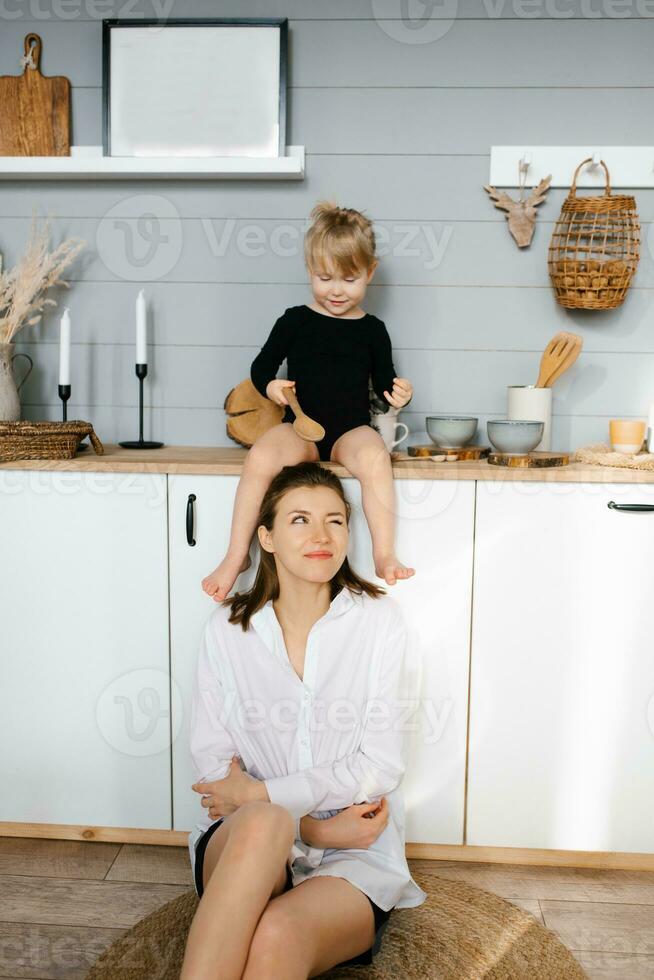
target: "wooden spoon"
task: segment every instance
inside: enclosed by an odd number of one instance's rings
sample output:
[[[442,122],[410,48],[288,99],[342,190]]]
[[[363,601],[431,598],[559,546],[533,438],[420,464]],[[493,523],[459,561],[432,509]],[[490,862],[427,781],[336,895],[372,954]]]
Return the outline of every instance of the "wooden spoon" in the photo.
[[[541,358],[539,375],[535,387],[545,387],[548,378],[552,376],[561,363],[566,358],[574,344],[572,336],[563,332],[558,332],[550,341],[546,347]]]
[[[563,360],[544,383],[544,387],[551,387],[556,380],[576,361],[581,351],[583,344],[583,337],[573,334],[567,335],[572,338],[573,343],[568,353]]]
[[[304,413],[300,407],[296,396],[292,388],[289,386],[283,388],[283,392],[293,411],[296,417],[293,425],[294,429],[301,438],[307,441],[316,442],[322,440],[325,436],[325,430],[322,425],[309,417]]]

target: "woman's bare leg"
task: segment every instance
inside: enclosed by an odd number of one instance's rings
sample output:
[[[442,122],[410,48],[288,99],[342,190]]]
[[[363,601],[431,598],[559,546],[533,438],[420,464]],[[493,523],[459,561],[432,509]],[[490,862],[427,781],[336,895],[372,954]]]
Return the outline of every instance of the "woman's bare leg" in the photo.
[[[370,948],[375,938],[374,915],[370,902],[364,893],[343,878],[328,876],[316,876],[306,880],[269,902],[255,930],[242,980],[305,980],[323,973],[337,964],[356,956]]]
[[[235,498],[232,520],[230,540],[227,553],[216,569],[202,580],[202,589],[216,601],[222,601],[229,593],[239,573],[249,566],[249,549],[261,501],[272,479],[284,465],[292,465],[305,461],[318,460],[319,456],[315,443],[301,439],[294,430],[291,423],[280,423],[267,431],[257,440],[247,453]]]
[[[399,561],[395,552],[395,506],[394,481],[390,456],[379,433],[369,426],[360,426],[341,435],[332,446],[331,458],[343,464],[361,484],[363,508],[372,538],[374,564],[376,574],[390,585],[395,584],[397,579],[405,579],[415,575],[415,570]]]
[[[261,915],[271,897],[280,894],[286,881],[286,863],[294,840],[295,822],[286,809],[271,803],[255,802],[242,806],[225,820],[211,838],[207,846],[203,871],[204,891],[189,931],[180,980],[241,980],[251,941]]]

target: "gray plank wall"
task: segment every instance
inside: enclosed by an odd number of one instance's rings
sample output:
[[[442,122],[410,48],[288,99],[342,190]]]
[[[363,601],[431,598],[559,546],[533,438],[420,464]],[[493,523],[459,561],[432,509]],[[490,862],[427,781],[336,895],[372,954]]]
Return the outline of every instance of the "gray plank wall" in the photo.
[[[555,387],[553,449],[568,449],[607,438],[609,417],[643,418],[654,399],[653,190],[636,192],[645,238],[636,284],[621,310],[601,313],[568,313],[556,305],[546,273],[547,242],[564,194],[554,190],[542,206],[532,249],[521,253],[509,237],[503,215],[492,207],[485,193],[491,144],[653,144],[654,3],[647,0],[454,0],[409,11],[428,14],[423,28],[410,29],[401,21],[401,0],[233,0],[67,1],[16,0],[1,5],[0,73],[17,73],[24,34],[34,29],[44,38],[43,72],[71,77],[75,144],[101,143],[101,18],[105,16],[288,16],[290,24],[289,141],[307,148],[307,176],[303,182],[250,181],[0,182],[0,249],[7,264],[15,261],[27,241],[32,211],[53,216],[53,241],[72,234],[86,239],[86,250],[70,273],[71,292],[60,291],[58,310],[40,326],[23,331],[17,348],[31,353],[37,366],[22,391],[25,418],[57,418],[58,317],[67,303],[73,319],[72,394],[68,417],[90,419],[106,442],[135,436],[137,390],[133,370],[133,309],[137,290],[145,286],[151,311],[151,373],[147,389],[146,435],[174,444],[229,445],[222,406],[227,391],[243,377],[276,318],[286,307],[308,299],[300,240],[313,202],[325,195],[369,213],[383,241],[383,257],[366,306],[386,321],[393,340],[397,370],[415,383],[412,411],[404,413],[413,441],[422,439],[426,413],[477,413],[483,438],[486,419],[506,414],[506,385],[535,382],[541,350],[557,329],[572,329],[584,337],[583,357]]]

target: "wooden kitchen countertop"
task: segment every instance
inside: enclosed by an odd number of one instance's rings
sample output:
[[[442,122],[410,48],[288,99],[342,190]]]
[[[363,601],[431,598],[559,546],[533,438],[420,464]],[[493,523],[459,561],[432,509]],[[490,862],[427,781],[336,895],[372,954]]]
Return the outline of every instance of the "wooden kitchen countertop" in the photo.
[[[13,461],[0,464],[0,470],[25,469],[48,471],[129,472],[183,474],[240,475],[246,450],[238,447],[216,447],[168,446],[148,451],[129,450],[107,443],[104,456],[96,456],[90,447],[71,460],[33,460]],[[593,483],[654,483],[654,471],[640,471],[628,468],[598,466],[574,462],[566,466],[546,468],[510,468],[489,464],[485,461],[435,462],[429,459],[394,460],[393,468],[395,479],[476,480]],[[329,467],[339,476],[350,476],[348,472],[341,464],[329,463]]]

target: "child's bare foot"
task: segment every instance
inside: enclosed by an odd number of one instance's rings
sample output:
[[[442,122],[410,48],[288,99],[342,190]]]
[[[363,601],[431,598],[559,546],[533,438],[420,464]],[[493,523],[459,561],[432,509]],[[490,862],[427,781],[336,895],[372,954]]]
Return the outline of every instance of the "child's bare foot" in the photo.
[[[215,570],[202,580],[202,589],[216,601],[221,601],[226,598],[239,574],[251,566],[249,552],[242,561],[239,557],[233,558],[228,553]]]
[[[394,554],[383,556],[375,560],[375,572],[377,576],[384,579],[388,585],[394,585],[398,579],[405,579],[409,578],[415,574],[415,569],[405,566],[398,560]]]

